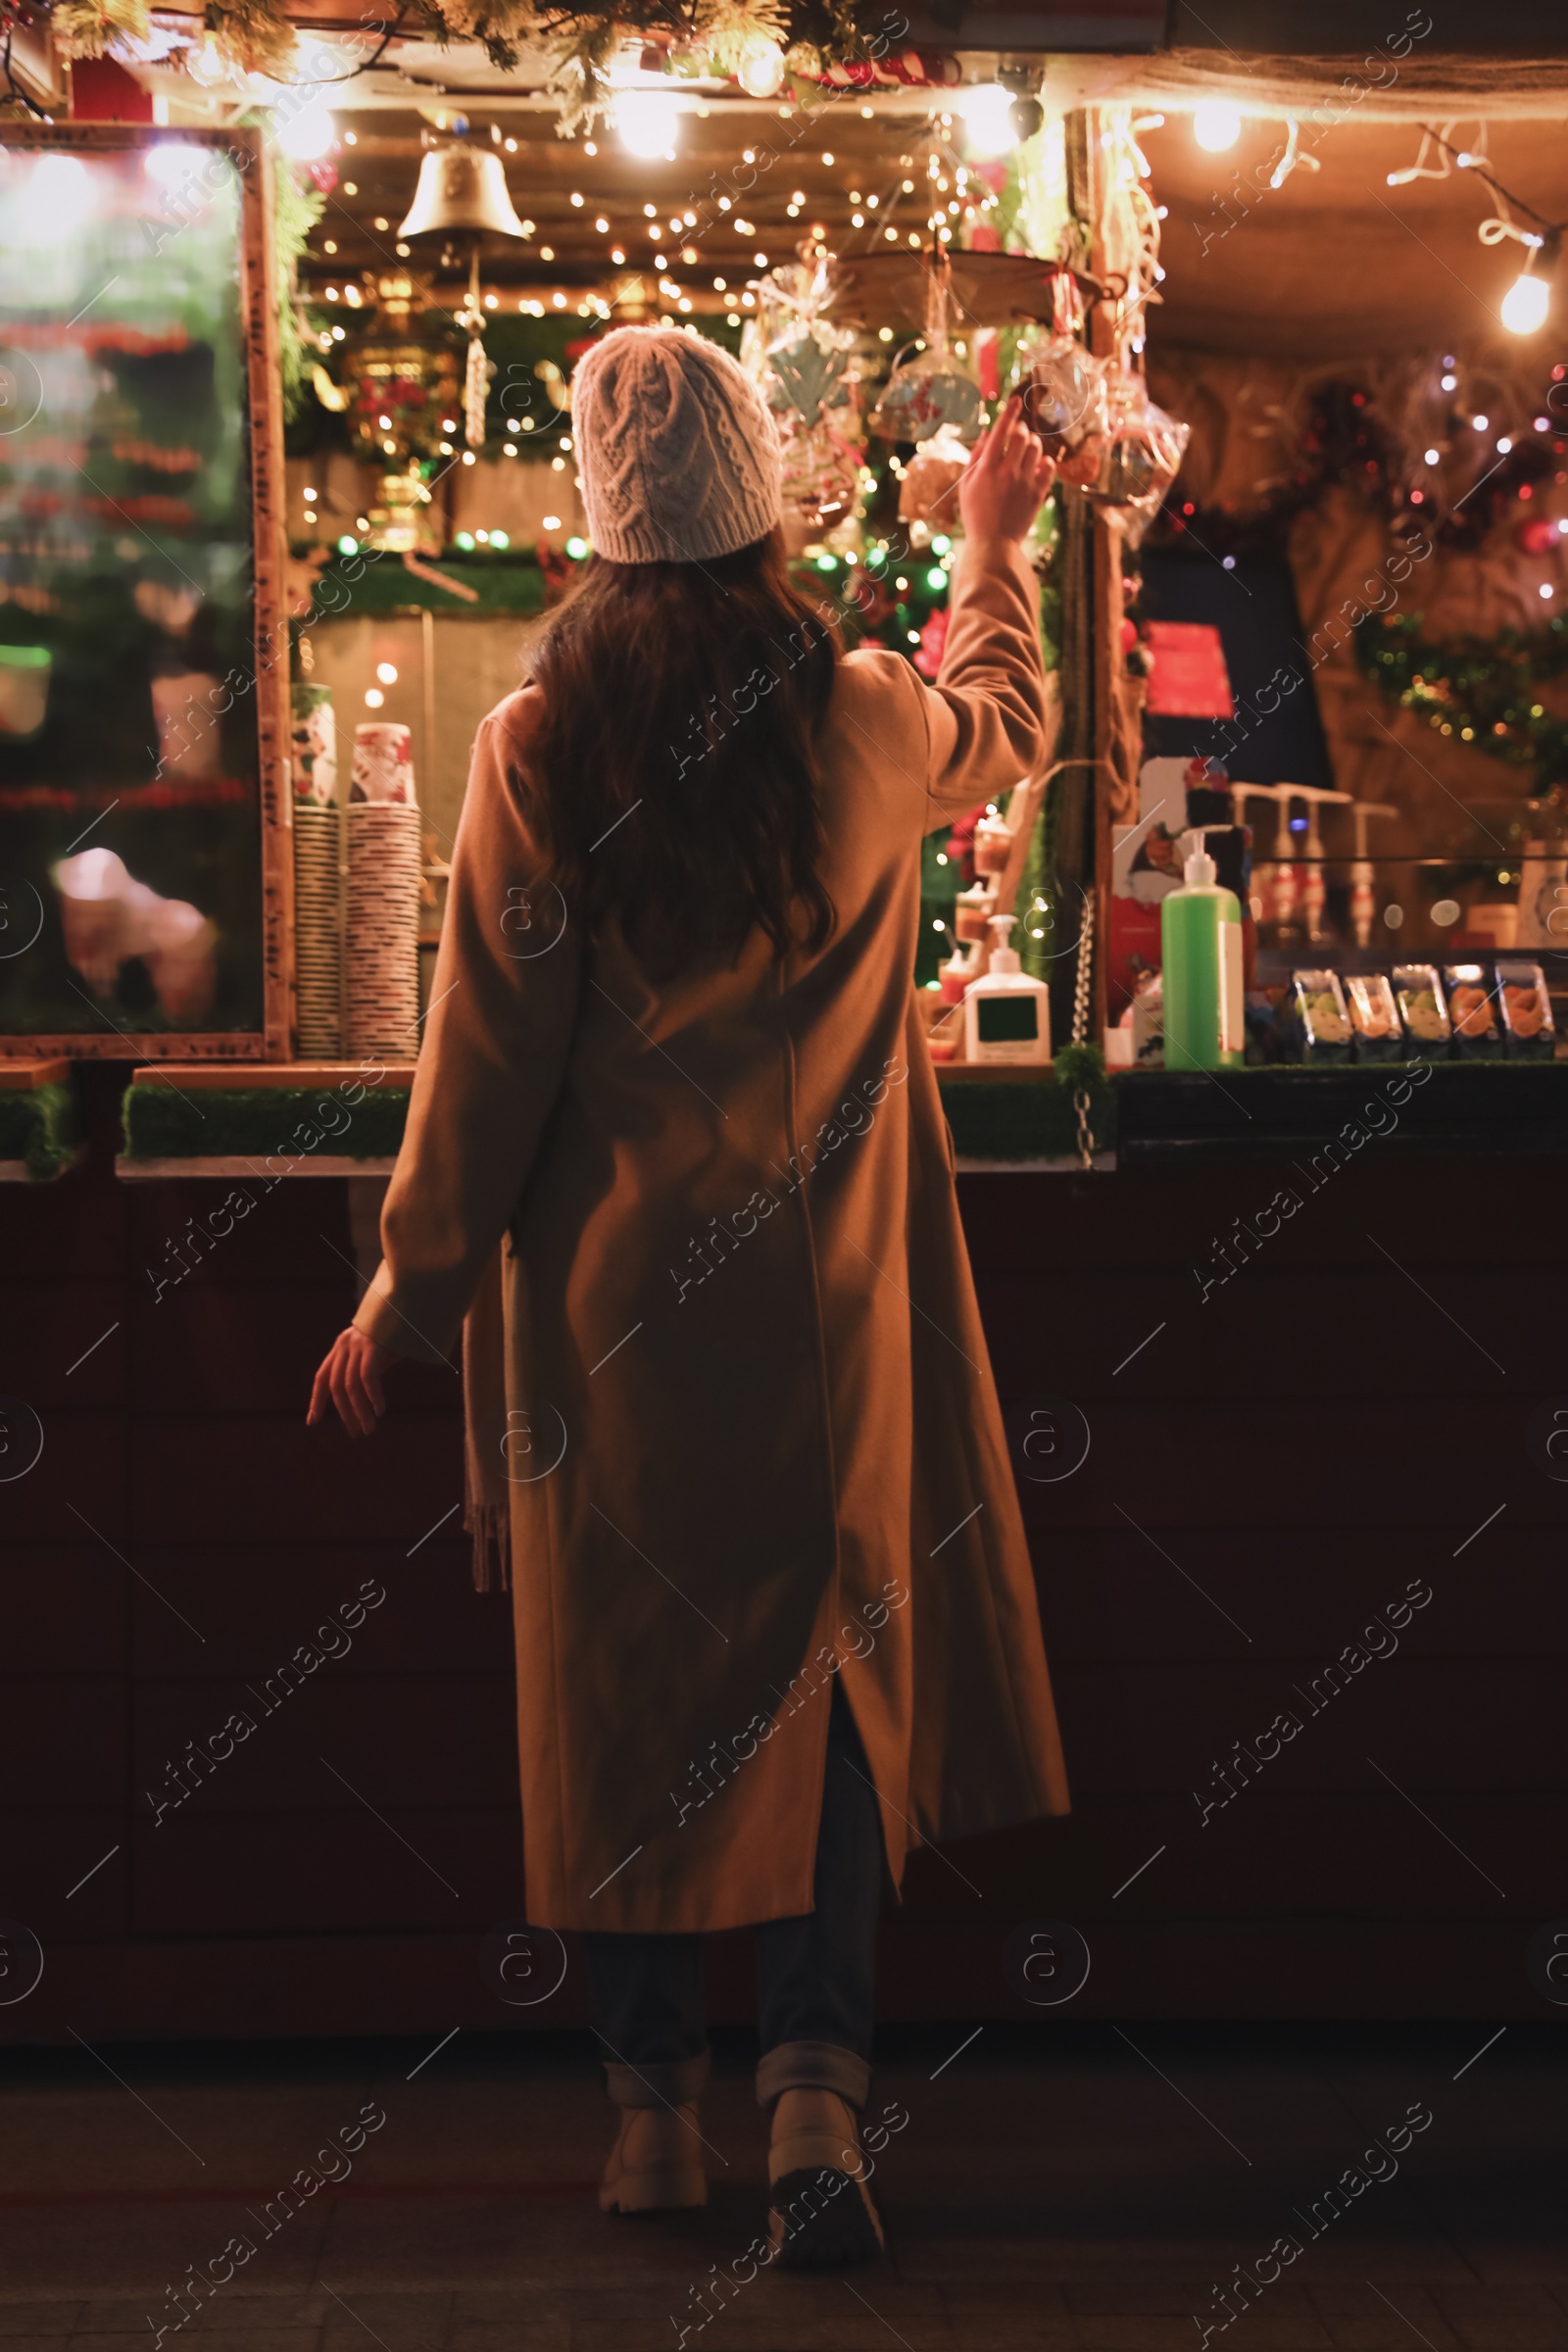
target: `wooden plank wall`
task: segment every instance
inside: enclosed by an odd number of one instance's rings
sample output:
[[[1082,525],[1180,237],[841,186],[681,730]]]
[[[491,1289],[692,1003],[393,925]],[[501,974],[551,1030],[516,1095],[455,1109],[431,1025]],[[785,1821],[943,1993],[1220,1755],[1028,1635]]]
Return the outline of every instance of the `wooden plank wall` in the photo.
[[[1073,2015],[1545,2014],[1524,1972],[1525,1941],[1565,1900],[1565,1487],[1544,1473],[1526,1443],[1532,1412],[1565,1392],[1559,1162],[1497,1159],[1378,1166],[1373,1155],[1338,1175],[1205,1301],[1191,1268],[1294,1176],[1263,1163],[1102,1177],[970,1176],[960,1189],[1003,1399],[1066,1398],[1087,1418],[1090,1456],[1071,1478],[1022,1485],[1078,1811],[917,1861],[885,1936],[886,2009],[893,2015],[1026,2015],[1002,1960],[1017,1922],[1065,1919],[1086,1935],[1094,1964]],[[42,1460],[0,1490],[0,1823],[5,1860],[0,1914],[43,1939],[43,1983],[0,2011],[7,2037],[394,2031],[581,2022],[581,1968],[541,2007],[504,2008],[478,1967],[484,1935],[521,1912],[508,1601],[467,1589],[456,1376],[404,1367],[391,1431],[368,1446],[303,1426],[310,1374],[355,1295],[346,1189],[330,1180],[282,1184],[187,1279],[156,1299],[149,1274],[214,1187],[115,1184],[108,1167],[120,1072],[95,1070],[93,1161],[54,1188],[0,1187],[7,1298],[0,1388],[42,1415]],[[1385,1655],[1310,1717],[1300,1690],[1413,1582],[1432,1592]],[[1192,1791],[1291,1706],[1303,1730],[1204,1822]],[[368,1584],[386,1594],[293,1695],[269,1701],[269,1678]],[[206,1745],[239,1707],[257,1731],[159,1818],[188,1740]],[[710,1976],[718,2016],[747,2013],[746,1938],[723,1938]]]

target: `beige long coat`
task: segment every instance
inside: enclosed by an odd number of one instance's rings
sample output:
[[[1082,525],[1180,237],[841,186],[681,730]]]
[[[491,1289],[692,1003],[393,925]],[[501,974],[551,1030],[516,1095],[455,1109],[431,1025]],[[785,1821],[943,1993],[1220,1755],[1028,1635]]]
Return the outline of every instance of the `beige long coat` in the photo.
[[[760,936],[732,968],[708,965],[656,990],[615,935],[589,944],[550,894],[529,891],[537,863],[511,780],[528,762],[537,690],[511,696],[481,725],[454,860],[446,923],[405,1142],[384,1208],[383,1264],[355,1321],[400,1354],[455,1360],[462,1320],[504,1231],[512,1543],[527,1917],[556,1930],[707,1931],[809,1911],[833,1676],[844,1682],[876,1785],[893,1883],[911,1845],[1067,1809],[1066,1787],[1028,1555],[955,1198],[949,1138],[912,991],[921,834],[1017,782],[1039,755],[1044,694],[1034,577],[1017,548],[1001,541],[969,544],[955,590],[941,681],[933,690],[897,655],[863,650],[843,662],[821,753],[826,883],[839,917],[827,948],[776,965]]]

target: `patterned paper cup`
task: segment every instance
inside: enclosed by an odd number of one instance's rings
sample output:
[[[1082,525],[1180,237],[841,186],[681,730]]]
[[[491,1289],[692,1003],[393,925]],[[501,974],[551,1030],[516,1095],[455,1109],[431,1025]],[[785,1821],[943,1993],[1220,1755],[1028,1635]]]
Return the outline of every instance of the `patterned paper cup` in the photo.
[[[350,796],[352,802],[416,807],[411,731],[406,724],[366,722],[356,726]]]

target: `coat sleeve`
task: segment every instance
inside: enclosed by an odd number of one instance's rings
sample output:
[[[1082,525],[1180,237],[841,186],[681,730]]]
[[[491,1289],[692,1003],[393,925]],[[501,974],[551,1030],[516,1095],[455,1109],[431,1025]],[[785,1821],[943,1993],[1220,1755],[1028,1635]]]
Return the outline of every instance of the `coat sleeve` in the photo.
[[[515,785],[517,747],[504,720],[493,712],[480,726],[454,853],[443,931],[404,1140],[382,1212],[382,1262],[354,1318],[355,1325],[399,1356],[452,1363],[463,1319],[528,1177],[546,1120],[562,1087],[577,1014],[583,946],[554,886],[534,887],[540,865]]]
[[[1012,540],[985,539],[964,542],[950,600],[948,632],[936,686],[921,688],[927,737],[925,830],[930,831],[1018,784],[1043,758],[1046,739],[1046,679],[1040,639],[1038,583],[1024,547]]]

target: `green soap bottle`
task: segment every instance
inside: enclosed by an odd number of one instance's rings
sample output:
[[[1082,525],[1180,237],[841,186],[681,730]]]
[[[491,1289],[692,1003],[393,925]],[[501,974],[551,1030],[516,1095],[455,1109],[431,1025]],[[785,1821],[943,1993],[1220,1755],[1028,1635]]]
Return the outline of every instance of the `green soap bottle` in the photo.
[[[1203,845],[1207,826],[1183,833],[1184,886],[1164,897],[1161,909],[1161,935],[1165,1069],[1169,1071],[1211,1070],[1242,1065],[1244,1057],[1243,935],[1240,905],[1234,892],[1217,885],[1215,864]]]

